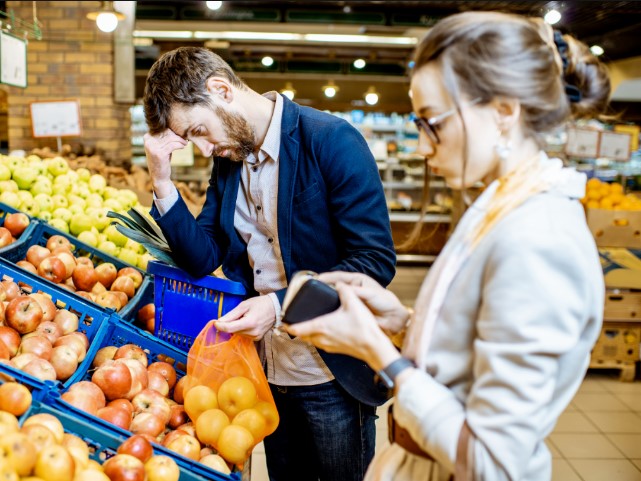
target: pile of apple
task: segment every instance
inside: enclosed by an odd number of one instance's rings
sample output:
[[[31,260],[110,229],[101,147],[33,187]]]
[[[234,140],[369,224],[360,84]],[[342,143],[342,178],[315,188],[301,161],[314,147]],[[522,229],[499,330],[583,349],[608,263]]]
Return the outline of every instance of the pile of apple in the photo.
[[[0,248],[9,245],[17,240],[30,224],[30,218],[25,214],[21,212],[15,213],[7,213],[4,219],[3,225],[0,229]]]
[[[133,267],[125,267],[118,270],[113,263],[107,262],[94,266],[93,261],[87,257],[81,256],[76,257],[73,253],[73,246],[67,238],[61,235],[52,235],[47,241],[46,246],[35,244],[29,247],[26,253],[26,258],[18,261],[16,265],[34,274],[46,279],[91,301],[103,307],[119,310],[123,308],[136,293],[143,281],[142,273]]]
[[[79,319],[76,314],[66,309],[58,309],[50,297],[43,293],[23,293],[15,282],[5,279],[0,284],[0,362],[20,370],[41,380],[67,380],[76,370],[85,357],[89,346],[89,341],[84,333],[78,331]]]
[[[70,169],[66,159],[59,157],[44,160],[34,154],[25,158],[21,157],[0,155],[0,201],[24,212],[47,222],[55,228],[75,236],[84,242],[128,263],[146,270],[147,263],[151,257],[141,245],[120,234],[112,224],[113,220],[106,215],[109,210],[126,215],[126,211],[133,206],[140,206],[136,193],[128,189],[117,189],[107,185],[107,180],[101,174],[92,174],[87,168]]]
[[[41,413],[28,416],[20,426],[17,416],[21,416],[30,408],[32,401],[31,393],[24,385],[14,382],[0,384],[0,479],[7,480],[29,479],[49,481],[179,481],[180,471],[174,460],[166,456],[153,455],[153,450],[140,449],[141,443],[136,440],[128,439],[118,447],[117,454],[110,458],[102,465],[89,457],[91,452],[87,443],[78,436],[64,431],[63,425],[57,417],[48,413]]]
[[[106,346],[98,350],[92,364],[95,370],[90,379],[73,384],[62,396],[63,400],[79,409],[141,436],[191,460],[199,462],[220,472],[229,474],[233,465],[242,466],[249,456],[254,446],[275,430],[278,423],[278,414],[273,404],[259,400],[253,381],[241,376],[230,377],[217,390],[201,385],[191,386],[188,375],[177,380],[176,370],[169,362],[159,361],[149,364],[146,352],[134,343],[120,346]]]

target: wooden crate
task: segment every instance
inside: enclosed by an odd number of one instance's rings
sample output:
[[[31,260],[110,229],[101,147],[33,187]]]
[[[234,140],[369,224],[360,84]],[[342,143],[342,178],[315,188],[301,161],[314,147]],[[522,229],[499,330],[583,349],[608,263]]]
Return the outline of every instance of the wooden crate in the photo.
[[[628,289],[607,289],[605,298],[604,313],[604,319],[616,321],[619,320],[636,321],[641,323],[641,291]]]
[[[639,344],[641,340],[641,323],[625,322],[614,322],[605,320],[600,335],[592,351],[591,355],[590,368],[620,369],[621,373],[621,381],[634,381],[636,363],[639,359]]]

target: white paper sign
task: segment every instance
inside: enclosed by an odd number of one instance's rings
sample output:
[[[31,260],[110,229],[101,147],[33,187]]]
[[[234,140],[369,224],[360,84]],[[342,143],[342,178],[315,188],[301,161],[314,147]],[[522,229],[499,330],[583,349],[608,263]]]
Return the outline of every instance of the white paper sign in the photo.
[[[603,131],[601,135],[599,152],[598,156],[620,161],[626,161],[630,159],[631,134],[626,133]]]
[[[33,137],[52,137],[81,136],[80,110],[78,101],[72,100],[70,101],[34,102],[31,105],[31,113],[33,132]]]
[[[584,158],[594,158],[598,157],[599,149],[599,141],[600,135],[599,131],[588,129],[569,128],[567,134],[566,153],[570,156]]]
[[[0,31],[0,82],[9,85],[25,88],[27,87],[27,46],[26,41]]]

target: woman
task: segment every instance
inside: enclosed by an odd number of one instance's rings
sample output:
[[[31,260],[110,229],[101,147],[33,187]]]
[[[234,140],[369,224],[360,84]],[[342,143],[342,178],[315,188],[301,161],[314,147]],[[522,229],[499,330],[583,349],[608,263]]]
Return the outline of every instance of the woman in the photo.
[[[550,480],[552,459],[544,441],[580,385],[588,365],[590,350],[597,338],[602,320],[604,286],[597,252],[579,201],[585,190],[585,177],[542,152],[541,134],[574,116],[599,115],[607,105],[610,88],[606,70],[584,45],[570,37],[557,34],[540,21],[506,14],[469,12],[447,17],[432,29],[417,48],[410,91],[420,133],[419,150],[435,173],[444,177],[450,188],[464,190],[482,181],[487,188],[468,209],[421,287],[413,315],[389,292],[364,275],[337,272],[323,274],[320,279],[337,285],[343,307],[330,315],[287,327],[288,332],[328,351],[339,352],[363,359],[395,389],[394,416],[389,432],[396,434],[390,446],[377,454],[368,471],[367,480],[451,479],[498,480]],[[407,328],[401,355],[388,338]]]

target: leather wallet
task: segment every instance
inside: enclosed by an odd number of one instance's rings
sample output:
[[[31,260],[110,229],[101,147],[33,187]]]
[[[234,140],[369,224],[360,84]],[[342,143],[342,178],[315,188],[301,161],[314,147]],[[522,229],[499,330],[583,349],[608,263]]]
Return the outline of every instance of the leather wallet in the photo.
[[[314,318],[334,311],[340,307],[340,300],[337,291],[329,285],[315,278],[315,274],[310,271],[302,271],[295,275],[288,289],[283,305],[283,312],[282,323],[293,324],[310,320]]]

